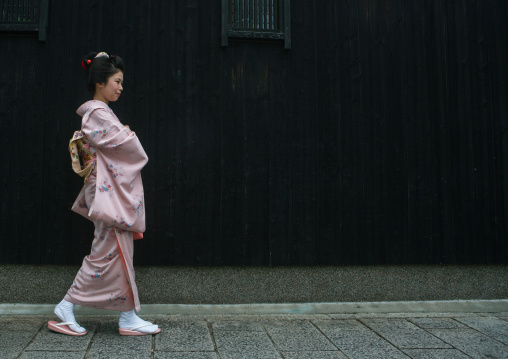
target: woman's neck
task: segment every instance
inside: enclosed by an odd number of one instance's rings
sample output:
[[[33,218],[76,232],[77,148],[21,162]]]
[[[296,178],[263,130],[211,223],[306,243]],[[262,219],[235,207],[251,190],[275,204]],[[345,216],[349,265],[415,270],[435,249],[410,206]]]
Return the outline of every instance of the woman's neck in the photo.
[[[109,101],[102,96],[96,92],[93,97],[93,100],[98,101],[100,101],[106,104],[107,105],[109,105]]]
[[[109,106],[109,101],[103,100],[105,99],[97,98],[94,96],[93,100],[95,101],[99,101],[102,102],[108,106]]]

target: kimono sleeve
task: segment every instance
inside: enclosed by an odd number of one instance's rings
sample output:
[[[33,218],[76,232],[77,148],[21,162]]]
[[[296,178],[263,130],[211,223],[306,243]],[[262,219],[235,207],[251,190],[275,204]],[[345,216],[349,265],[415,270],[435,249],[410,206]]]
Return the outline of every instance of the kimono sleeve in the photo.
[[[83,116],[82,131],[85,135],[88,143],[96,149],[96,181],[93,185],[93,201],[89,201],[88,218],[98,220],[121,230],[126,230],[136,232],[144,232],[145,228],[144,194],[141,176],[141,171],[147,162],[148,158],[135,133],[129,130],[107,109],[98,108]]]
[[[130,131],[110,114],[107,110],[99,108],[94,110],[90,115],[85,123],[82,124],[82,131],[90,144],[100,150],[109,149],[111,146],[112,141],[120,143],[129,137]]]

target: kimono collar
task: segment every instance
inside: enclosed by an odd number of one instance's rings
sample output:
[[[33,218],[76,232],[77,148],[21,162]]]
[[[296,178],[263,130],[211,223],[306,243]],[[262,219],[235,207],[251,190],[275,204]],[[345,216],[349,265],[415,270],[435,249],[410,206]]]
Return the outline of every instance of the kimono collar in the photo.
[[[112,112],[111,108],[105,103],[101,101],[95,100],[91,100],[86,102],[79,107],[76,112],[78,115],[82,117],[88,110],[93,108],[94,109],[102,108]]]

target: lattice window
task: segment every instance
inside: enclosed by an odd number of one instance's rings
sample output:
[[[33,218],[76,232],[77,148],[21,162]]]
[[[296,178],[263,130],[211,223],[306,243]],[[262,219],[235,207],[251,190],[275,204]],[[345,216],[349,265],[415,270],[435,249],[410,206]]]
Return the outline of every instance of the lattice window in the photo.
[[[48,12],[48,0],[0,0],[0,31],[15,32],[39,32],[39,40],[45,41],[46,39]]]
[[[290,0],[222,0],[222,14],[223,18],[222,35],[222,45],[227,47],[229,38],[244,38],[284,40],[285,48],[288,49],[291,47],[290,28]]]

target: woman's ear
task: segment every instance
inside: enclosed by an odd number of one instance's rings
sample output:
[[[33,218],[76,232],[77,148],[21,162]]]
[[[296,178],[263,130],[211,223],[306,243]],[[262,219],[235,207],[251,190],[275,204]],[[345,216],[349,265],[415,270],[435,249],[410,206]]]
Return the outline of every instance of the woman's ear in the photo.
[[[96,89],[98,87],[99,88],[103,88],[105,84],[101,83],[96,83]]]

